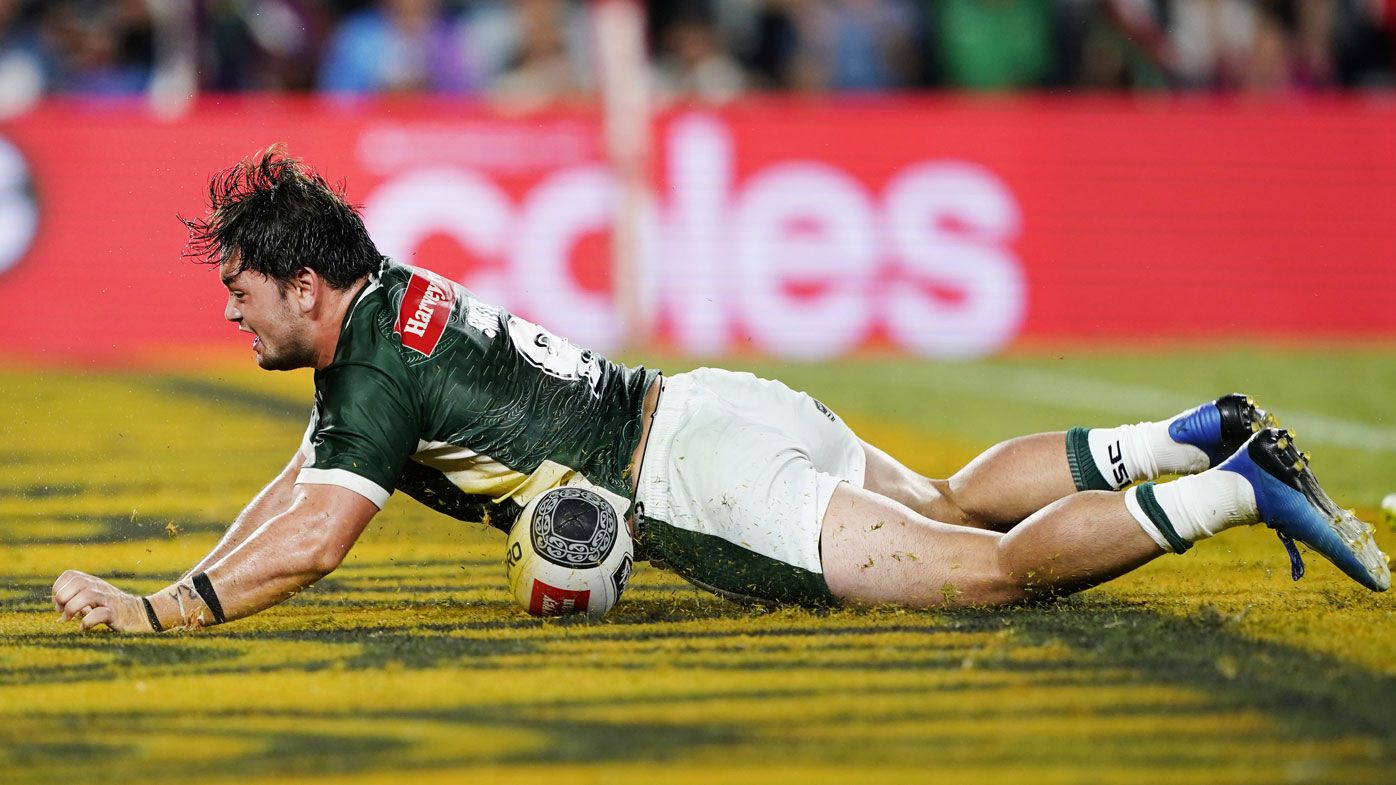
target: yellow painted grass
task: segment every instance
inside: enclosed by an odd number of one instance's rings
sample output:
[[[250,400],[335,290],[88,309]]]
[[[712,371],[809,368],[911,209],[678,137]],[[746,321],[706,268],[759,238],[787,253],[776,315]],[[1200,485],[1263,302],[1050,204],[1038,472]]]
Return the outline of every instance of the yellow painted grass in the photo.
[[[1123,783],[1392,782],[1396,712],[1349,705],[1353,688],[1380,700],[1396,696],[1396,604],[1357,588],[1316,558],[1304,583],[1291,583],[1283,551],[1267,531],[1237,531],[1058,606],[993,613],[941,614],[884,610],[816,612],[739,608],[701,593],[665,574],[642,566],[623,603],[602,622],[532,620],[515,608],[503,585],[502,537],[438,518],[406,499],[393,502],[336,574],[304,595],[258,617],[202,633],[130,638],[57,624],[46,587],[66,567],[98,572],[141,592],[161,587],[215,542],[219,528],[294,451],[304,424],[227,401],[162,391],[159,377],[0,372],[0,593],[0,783],[332,782],[336,785],[412,782],[674,783],[749,782]],[[858,431],[929,473],[946,474],[983,447],[853,415]],[[305,393],[296,376],[220,372],[224,385],[255,394],[288,397]]]

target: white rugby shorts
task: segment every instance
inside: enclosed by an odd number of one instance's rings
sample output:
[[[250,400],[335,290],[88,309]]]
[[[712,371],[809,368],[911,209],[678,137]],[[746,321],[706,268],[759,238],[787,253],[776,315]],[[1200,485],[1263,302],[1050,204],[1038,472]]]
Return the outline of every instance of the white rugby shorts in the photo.
[[[806,393],[793,391],[782,383],[739,372],[703,368],[666,378],[642,461],[636,494],[645,516],[694,533],[720,538],[752,553],[821,575],[820,541],[821,525],[834,491],[841,481],[863,487],[866,460],[860,441],[842,419]]]

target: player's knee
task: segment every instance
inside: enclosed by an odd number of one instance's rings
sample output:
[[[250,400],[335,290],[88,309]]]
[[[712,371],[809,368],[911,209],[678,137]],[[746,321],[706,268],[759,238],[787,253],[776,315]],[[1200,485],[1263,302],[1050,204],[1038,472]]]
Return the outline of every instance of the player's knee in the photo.
[[[995,547],[983,553],[976,564],[964,565],[970,569],[960,569],[944,589],[946,604],[952,607],[995,607],[1015,605],[1041,597],[1045,588],[1051,585],[1050,576],[1017,569],[1015,565],[1005,563],[1001,549]]]
[[[1079,581],[1079,576],[1074,577],[1054,570],[1050,564],[1029,569],[1013,568],[999,563],[986,585],[984,594],[996,605],[1010,605],[1047,600],[1056,597],[1069,595],[1088,585]]]
[[[1021,602],[1027,597],[1021,590],[1010,582],[994,580],[961,580],[946,581],[940,588],[937,595],[926,605],[948,609],[976,609],[993,608],[1013,605]]]
[[[1018,604],[1031,597],[1030,590],[1023,576],[1015,575],[1001,567],[998,554],[995,549],[990,552],[982,552],[956,564],[954,569],[944,576],[945,580],[929,604],[945,608],[990,608]]]

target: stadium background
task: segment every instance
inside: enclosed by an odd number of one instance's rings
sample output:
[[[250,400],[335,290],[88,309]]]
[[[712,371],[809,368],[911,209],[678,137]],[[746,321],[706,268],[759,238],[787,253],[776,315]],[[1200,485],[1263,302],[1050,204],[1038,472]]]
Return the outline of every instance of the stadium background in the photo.
[[[220,311],[224,294],[209,270],[180,260],[185,234],[173,216],[201,213],[208,174],[277,141],[345,185],[386,253],[434,268],[583,345],[672,370],[713,362],[778,376],[834,405],[864,435],[925,472],[944,475],[995,440],[1028,431],[1160,417],[1232,387],[1253,392],[1298,430],[1334,495],[1376,521],[1378,499],[1396,488],[1396,429],[1389,414],[1396,369],[1396,151],[1392,3],[1217,0],[714,0],[708,3],[428,2],[62,2],[0,4],[0,685],[0,757],[5,781],[396,781],[402,777],[604,781],[718,779],[1096,782],[1389,782],[1396,758],[1396,605],[1348,584],[1320,559],[1293,585],[1277,542],[1265,531],[1237,532],[1111,585],[1050,606],[995,613],[800,612],[737,608],[648,569],[604,623],[535,622],[514,609],[504,589],[499,539],[395,501],[336,575],[282,607],[224,629],[154,640],[84,635],[53,622],[45,600],[53,576],[72,566],[151,592],[193,562],[295,447],[309,404],[307,374],[258,374]]]

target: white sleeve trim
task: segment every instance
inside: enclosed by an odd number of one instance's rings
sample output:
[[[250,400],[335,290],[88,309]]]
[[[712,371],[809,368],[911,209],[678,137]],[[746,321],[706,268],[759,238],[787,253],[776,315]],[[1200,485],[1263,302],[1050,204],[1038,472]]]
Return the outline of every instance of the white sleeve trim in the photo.
[[[330,469],[302,468],[297,476],[296,484],[335,485],[355,492],[369,500],[381,510],[391,494],[379,485],[362,476],[343,469]]]
[[[315,458],[315,454],[312,437],[316,424],[316,419],[313,415],[311,421],[304,435],[299,449],[299,453],[303,458],[303,463],[312,463]]]

